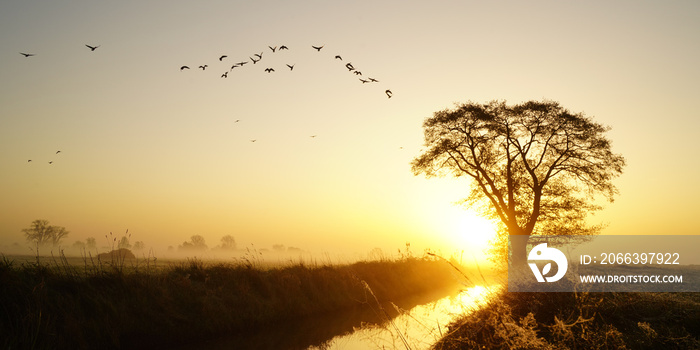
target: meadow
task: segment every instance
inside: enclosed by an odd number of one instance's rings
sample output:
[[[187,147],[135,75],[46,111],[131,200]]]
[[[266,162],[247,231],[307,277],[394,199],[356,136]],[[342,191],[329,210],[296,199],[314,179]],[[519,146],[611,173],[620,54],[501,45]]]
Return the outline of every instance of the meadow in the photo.
[[[247,260],[234,263],[212,262],[195,259],[165,262],[154,259],[100,261],[90,258],[68,258],[64,256],[29,259],[5,257],[0,262],[0,305],[0,348],[50,348],[148,348],[201,343],[207,339],[251,332],[269,327],[277,327],[306,318],[373,306],[379,303],[455,286],[459,280],[453,267],[446,261],[427,255],[423,257],[406,256],[340,265],[297,262],[284,265],[266,266],[258,260]]]

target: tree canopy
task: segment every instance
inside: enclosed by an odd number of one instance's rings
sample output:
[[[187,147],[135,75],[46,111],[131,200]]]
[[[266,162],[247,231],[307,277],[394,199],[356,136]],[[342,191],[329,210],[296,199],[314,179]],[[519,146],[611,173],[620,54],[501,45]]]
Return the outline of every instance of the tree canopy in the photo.
[[[472,180],[469,194],[465,201],[472,205],[483,205],[482,213],[499,223],[502,240],[505,234],[523,236],[525,240],[512,250],[513,260],[524,261],[526,238],[533,234],[554,235],[595,234],[602,227],[588,225],[585,220],[588,214],[602,208],[594,202],[597,194],[611,202],[618,191],[611,181],[621,174],[626,160],[611,150],[611,141],[604,135],[609,129],[581,113],[572,113],[553,101],[532,101],[510,106],[503,101],[493,101],[484,105],[470,102],[437,112],[424,122],[425,151],[412,161],[412,169],[415,175],[438,176],[444,175],[467,176]]]

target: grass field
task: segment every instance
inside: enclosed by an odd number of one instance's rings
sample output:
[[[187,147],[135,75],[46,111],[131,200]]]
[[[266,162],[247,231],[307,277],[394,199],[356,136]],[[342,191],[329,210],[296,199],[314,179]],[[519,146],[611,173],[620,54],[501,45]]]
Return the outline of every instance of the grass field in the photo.
[[[0,348],[144,348],[196,342],[201,339],[268,327],[301,318],[365,306],[378,301],[389,301],[456,284],[455,271],[447,262],[428,256],[423,258],[405,257],[391,260],[369,261],[338,265],[296,263],[273,267],[263,267],[259,262],[251,261],[237,263],[207,262],[196,260],[163,262],[154,259],[103,261],[87,258],[60,257],[26,259],[5,257],[0,262],[0,292],[2,296],[0,320]]]

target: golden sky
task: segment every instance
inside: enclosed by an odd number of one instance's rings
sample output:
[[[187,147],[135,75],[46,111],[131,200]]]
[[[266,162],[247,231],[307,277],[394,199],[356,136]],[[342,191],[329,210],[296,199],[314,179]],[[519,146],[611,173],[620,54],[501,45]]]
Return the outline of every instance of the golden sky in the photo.
[[[612,127],[613,150],[627,157],[626,173],[616,181],[621,196],[592,219],[608,223],[607,234],[696,234],[700,170],[695,139],[700,123],[696,101],[700,91],[700,3],[693,1],[646,2],[452,1],[297,1],[171,1],[8,1],[0,3],[0,248],[24,241],[20,230],[38,218],[69,229],[67,243],[126,231],[161,252],[199,233],[213,247],[223,235],[233,235],[240,246],[283,244],[315,252],[367,252],[375,247],[394,251],[409,241],[417,252],[426,247],[448,252],[464,249],[481,253],[483,240],[467,234],[483,231],[483,224],[452,203],[467,195],[467,180],[427,179],[411,175],[409,163],[422,150],[422,120],[457,102],[503,100],[513,103],[546,98]],[[248,59],[263,52],[263,60],[230,70],[226,79],[220,77],[233,63]],[[344,66],[347,62],[378,83],[364,84]],[[290,50],[273,52],[267,47],[283,45]],[[92,52],[85,45],[101,45]],[[394,91],[390,100],[383,91]],[[19,52],[37,54],[25,58]]]

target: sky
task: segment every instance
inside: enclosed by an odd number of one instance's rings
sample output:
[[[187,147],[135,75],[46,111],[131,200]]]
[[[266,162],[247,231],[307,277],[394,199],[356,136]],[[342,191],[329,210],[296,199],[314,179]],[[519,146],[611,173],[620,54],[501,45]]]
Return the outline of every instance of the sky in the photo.
[[[211,248],[225,235],[233,235],[240,247],[282,244],[321,254],[363,254],[377,247],[392,252],[410,242],[414,253],[428,248],[448,253],[463,250],[481,257],[489,225],[456,202],[468,195],[467,179],[426,179],[412,174],[409,163],[423,149],[423,121],[437,111],[453,107],[455,103],[503,100],[510,104],[547,98],[610,127],[613,151],[626,157],[628,165],[616,182],[621,194],[591,219],[606,224],[605,234],[697,234],[700,167],[695,139],[700,124],[696,100],[700,90],[700,4],[696,1],[614,1],[562,2],[540,1],[294,1],[62,1],[5,0],[0,5],[0,248],[17,243],[26,247],[21,231],[38,218],[70,230],[65,244],[95,236],[101,245],[105,234],[128,232],[158,254],[200,234]],[[234,62],[249,61],[257,52],[263,60],[231,69]],[[349,63],[364,75],[355,75],[344,66]],[[360,77],[378,79],[377,83],[361,83]],[[99,46],[94,52],[84,45]]]

